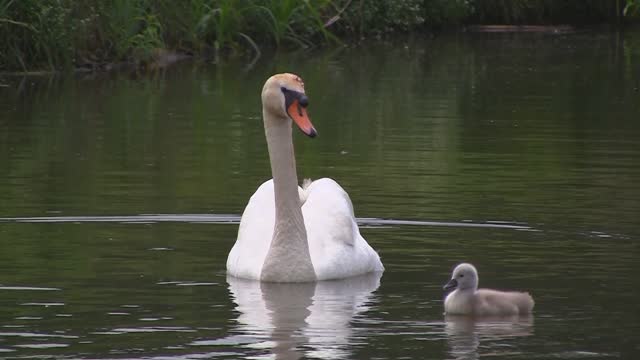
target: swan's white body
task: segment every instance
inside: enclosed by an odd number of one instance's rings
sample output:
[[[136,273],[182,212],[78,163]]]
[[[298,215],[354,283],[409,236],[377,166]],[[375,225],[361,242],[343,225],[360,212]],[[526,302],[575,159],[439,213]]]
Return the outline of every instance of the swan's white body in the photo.
[[[300,84],[297,89],[304,93],[300,79],[290,74],[281,74],[270,78],[263,89],[263,114],[271,164],[273,179],[262,184],[252,196],[243,213],[236,242],[229,254],[227,261],[227,271],[229,275],[241,278],[277,282],[299,282],[345,278],[372,272],[385,270],[378,255],[360,234],[354,215],[352,204],[346,192],[333,179],[325,178],[314,181],[302,188],[298,186],[292,140],[292,122],[283,106],[284,98],[277,93],[286,86],[296,88],[296,79]],[[311,133],[315,136],[315,129],[309,124]]]
[[[345,191],[332,179],[324,178],[315,181],[304,188],[298,188],[311,261],[317,280],[341,279],[384,269],[378,255],[360,234],[354,215],[350,199]],[[268,180],[260,186],[251,198],[243,214],[236,242],[228,256],[227,269],[230,275],[248,279],[261,279],[261,272],[271,245],[274,231],[275,217],[274,185],[273,180]]]
[[[445,310],[446,314],[457,315],[494,316],[502,316],[525,315],[530,314],[533,308],[534,304],[532,297],[528,293],[518,292],[506,292],[489,289],[467,290],[462,290],[458,289],[449,294],[445,300]]]

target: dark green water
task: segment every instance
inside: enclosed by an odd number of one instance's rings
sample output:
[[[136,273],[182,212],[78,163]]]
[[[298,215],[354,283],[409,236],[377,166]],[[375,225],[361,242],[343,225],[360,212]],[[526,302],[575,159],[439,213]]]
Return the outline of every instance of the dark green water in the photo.
[[[297,359],[474,359],[478,358],[545,359],[637,358],[640,354],[640,77],[640,34],[586,33],[559,35],[533,34],[472,34],[371,45],[361,48],[277,56],[247,70],[242,63],[216,66],[186,65],[153,74],[128,74],[43,78],[0,77],[0,134],[0,240],[0,358]],[[264,285],[225,278],[225,261],[236,235],[238,218],[251,194],[270,174],[261,117],[259,90],[270,73],[292,71],[303,76],[310,99],[310,113],[320,137],[312,140],[295,133],[298,172],[301,177],[333,177],[350,193],[358,217],[430,222],[410,225],[363,219],[362,234],[379,252],[387,269],[383,276],[307,285]],[[480,271],[481,286],[531,291],[537,302],[532,319],[502,319],[478,322],[444,319],[442,287],[455,263],[472,261]]]

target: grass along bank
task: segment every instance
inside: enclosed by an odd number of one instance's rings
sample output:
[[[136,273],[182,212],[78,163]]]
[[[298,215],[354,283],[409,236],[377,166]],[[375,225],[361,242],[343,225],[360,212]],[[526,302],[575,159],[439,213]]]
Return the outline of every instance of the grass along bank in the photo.
[[[108,62],[126,61],[147,62],[167,51],[189,54],[216,55],[223,51],[231,53],[257,49],[261,46],[280,46],[286,43],[298,46],[310,46],[316,43],[332,41],[336,38],[324,27],[322,15],[330,12],[331,1],[276,0],[251,1],[235,0],[50,0],[0,0],[0,40],[2,51],[0,55],[0,70],[31,70],[35,67],[53,70],[66,67],[95,66]]]
[[[304,48],[339,42],[344,39],[380,36],[390,32],[422,30],[470,24],[484,24],[619,23],[628,18],[637,18],[640,12],[640,0],[330,0],[42,0],[0,0],[0,71],[52,70],[81,67],[91,69],[100,68],[119,62],[146,64],[181,54],[208,57],[226,56],[251,52],[259,53],[261,48]]]

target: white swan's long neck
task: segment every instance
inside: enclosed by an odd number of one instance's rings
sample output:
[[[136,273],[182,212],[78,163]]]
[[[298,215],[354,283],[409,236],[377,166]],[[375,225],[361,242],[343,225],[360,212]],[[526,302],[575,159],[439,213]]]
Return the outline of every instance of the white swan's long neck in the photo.
[[[264,123],[273,178],[275,202],[275,223],[273,236],[270,248],[262,268],[261,279],[265,281],[288,282],[294,282],[315,281],[315,274],[311,260],[298,189],[298,183],[292,139],[292,123],[290,119],[279,119],[263,110]]]

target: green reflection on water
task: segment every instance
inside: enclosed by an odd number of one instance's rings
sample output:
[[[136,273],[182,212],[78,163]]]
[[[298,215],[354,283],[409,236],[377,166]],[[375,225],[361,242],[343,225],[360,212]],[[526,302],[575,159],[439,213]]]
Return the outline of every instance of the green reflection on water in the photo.
[[[489,341],[484,349],[512,346],[523,359],[538,353],[568,358],[582,351],[620,355],[640,350],[632,340],[639,327],[629,321],[626,309],[638,296],[637,266],[640,160],[640,47],[635,36],[589,32],[564,35],[467,34],[373,44],[353,49],[275,57],[248,71],[240,63],[213,67],[191,64],[144,76],[124,74],[2,80],[11,87],[0,89],[0,217],[41,216],[172,214],[240,214],[253,191],[270,176],[258,94],[265,79],[274,72],[291,71],[303,76],[310,99],[310,114],[320,136],[313,140],[294,134],[300,177],[335,177],[350,194],[357,216],[436,221],[518,221],[539,231],[397,226],[362,229],[363,234],[381,254],[387,270],[367,309],[352,319],[352,331],[339,356],[395,358],[431,354],[438,359],[452,353],[452,338],[442,320],[442,286],[455,262],[472,261],[478,266],[484,286],[531,290],[538,302],[533,334]],[[2,292],[0,313],[2,325],[20,325],[22,331],[72,334],[82,340],[63,339],[70,347],[35,350],[16,348],[19,354],[90,354],[95,357],[219,351],[236,352],[232,357],[264,354],[271,350],[237,345],[264,341],[258,328],[250,339],[236,340],[235,335],[243,335],[236,320],[242,313],[233,302],[224,275],[224,262],[235,237],[235,225],[179,224],[36,224],[0,223],[0,284],[7,286],[57,287],[58,292]],[[92,334],[148,326],[148,318],[163,326],[188,328],[191,332],[107,335]],[[193,341],[221,339],[222,347],[189,347]],[[24,339],[6,336],[0,347],[24,344]],[[481,344],[487,335],[482,326],[474,330]],[[34,302],[65,304],[47,307],[20,305]],[[195,282],[207,283],[202,286],[178,286]]]

